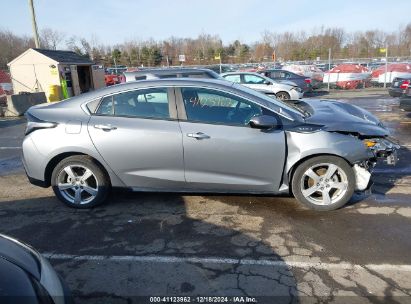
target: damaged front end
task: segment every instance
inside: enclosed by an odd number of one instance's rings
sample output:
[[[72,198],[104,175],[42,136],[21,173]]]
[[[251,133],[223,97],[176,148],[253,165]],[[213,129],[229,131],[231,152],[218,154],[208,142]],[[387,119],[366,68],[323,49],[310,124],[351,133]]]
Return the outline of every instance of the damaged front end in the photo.
[[[398,161],[398,154],[397,152],[400,148],[399,142],[394,139],[389,137],[383,138],[374,138],[364,139],[364,143],[369,150],[374,154],[374,161],[376,162],[380,159],[384,161],[389,165],[395,165]]]
[[[397,152],[400,147],[399,143],[395,139],[388,137],[380,138],[369,138],[363,139],[363,142],[366,147],[368,151],[370,156],[369,160],[354,164],[353,169],[355,174],[356,180],[356,191],[366,191],[370,189],[372,185],[371,176],[372,170],[378,162],[378,161],[382,161],[389,165],[395,165],[398,161],[398,152]]]
[[[294,166],[302,159],[317,155],[337,155],[347,160],[351,165],[353,169],[355,177],[355,191],[369,193],[372,185],[372,181],[371,177],[373,169],[378,162],[384,162],[390,165],[394,165],[398,162],[397,152],[400,146],[396,140],[388,136],[378,136],[366,135],[342,131],[327,131],[323,130],[324,126],[317,126],[307,124],[297,127],[289,128],[286,133],[288,155],[285,170],[289,174]],[[284,191],[288,189],[287,177],[284,177],[282,187],[279,189]]]

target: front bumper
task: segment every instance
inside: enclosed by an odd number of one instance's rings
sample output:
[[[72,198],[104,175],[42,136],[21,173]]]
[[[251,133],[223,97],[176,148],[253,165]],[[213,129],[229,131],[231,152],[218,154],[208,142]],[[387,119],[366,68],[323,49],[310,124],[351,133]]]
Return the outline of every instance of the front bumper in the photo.
[[[290,98],[293,100],[297,100],[303,98],[304,93],[299,87],[298,89],[294,89],[290,90]]]
[[[393,97],[398,97],[402,96],[403,92],[404,91],[400,88],[389,88],[388,91],[390,96]]]
[[[386,138],[378,138],[373,140],[376,142],[376,145],[371,148],[370,149],[374,155],[375,160],[383,160],[389,165],[395,165],[398,161],[398,152],[397,152],[400,148],[398,141],[393,138],[388,137]]]

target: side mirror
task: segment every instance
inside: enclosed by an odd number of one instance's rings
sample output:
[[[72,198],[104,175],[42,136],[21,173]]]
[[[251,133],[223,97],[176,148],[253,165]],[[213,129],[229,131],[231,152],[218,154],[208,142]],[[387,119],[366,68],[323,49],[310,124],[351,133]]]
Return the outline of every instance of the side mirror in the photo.
[[[267,115],[259,115],[261,116],[256,116],[251,119],[249,123],[250,127],[253,128],[265,130],[272,129],[278,126],[278,121],[275,117]]]
[[[273,84],[269,81],[267,80],[266,80],[265,79],[264,84],[269,85]]]

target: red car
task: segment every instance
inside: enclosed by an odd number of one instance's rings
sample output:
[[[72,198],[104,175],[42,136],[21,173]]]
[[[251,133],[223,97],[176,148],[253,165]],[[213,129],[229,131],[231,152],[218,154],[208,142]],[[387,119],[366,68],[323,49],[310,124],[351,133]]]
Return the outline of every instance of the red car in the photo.
[[[106,86],[110,86],[112,85],[119,84],[120,82],[120,76],[119,76],[115,74],[105,74],[105,82]]]
[[[118,66],[114,68],[112,67],[106,69],[105,80],[106,87],[107,86],[118,84],[122,82],[122,73],[127,70],[127,68],[122,66],[120,67],[119,68]]]

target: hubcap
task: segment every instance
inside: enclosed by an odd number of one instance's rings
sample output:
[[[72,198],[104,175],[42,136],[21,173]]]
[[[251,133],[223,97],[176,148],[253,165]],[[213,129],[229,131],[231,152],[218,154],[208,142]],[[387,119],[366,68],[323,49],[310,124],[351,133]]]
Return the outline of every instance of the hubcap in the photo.
[[[96,196],[98,192],[98,183],[96,178],[92,171],[88,168],[84,166],[80,165],[70,165],[61,170],[58,176],[58,180],[57,185],[58,189],[63,197],[68,201],[73,204],[86,204],[93,200]]]
[[[338,165],[327,163],[320,163],[322,164],[317,164],[309,168],[303,175],[301,182],[301,188],[303,196],[312,203],[318,205],[329,205],[337,203],[345,194],[348,188],[348,179],[346,174]]]
[[[278,95],[278,99],[283,100],[288,100],[289,99],[287,95],[283,93],[281,93]]]

